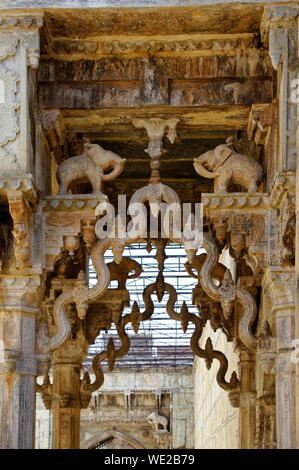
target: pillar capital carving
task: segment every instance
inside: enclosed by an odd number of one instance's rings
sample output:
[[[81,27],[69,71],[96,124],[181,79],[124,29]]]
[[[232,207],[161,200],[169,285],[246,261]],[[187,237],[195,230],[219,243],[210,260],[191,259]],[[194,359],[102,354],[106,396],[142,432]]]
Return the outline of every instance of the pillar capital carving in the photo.
[[[10,33],[17,35],[17,39],[14,39],[16,48],[19,38],[22,45],[27,52],[28,61],[28,65],[34,70],[38,69],[40,52],[40,44],[39,31],[43,24],[43,15],[28,16],[26,15],[16,16],[0,16],[0,43],[8,44],[12,39],[6,36]],[[1,50],[3,46],[1,44],[0,49]],[[5,37],[2,37],[2,32]]]
[[[270,6],[265,8],[264,14],[261,25],[262,40],[269,48],[269,53],[274,69],[277,70],[279,64],[283,62],[285,54],[286,52],[288,55],[288,35],[291,30],[296,30],[299,9],[295,6]]]
[[[272,311],[282,310],[285,308],[295,308],[295,273],[294,268],[290,267],[285,268],[279,267],[269,267],[266,271],[262,280],[262,285],[265,291],[269,296],[272,302]]]

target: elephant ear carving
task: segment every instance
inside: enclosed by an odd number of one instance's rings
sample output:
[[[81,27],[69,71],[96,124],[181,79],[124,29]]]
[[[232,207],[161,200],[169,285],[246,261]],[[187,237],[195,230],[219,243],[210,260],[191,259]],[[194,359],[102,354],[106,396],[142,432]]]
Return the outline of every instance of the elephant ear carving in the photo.
[[[215,152],[217,157],[217,164],[213,171],[215,171],[221,166],[224,164],[224,163],[229,157],[233,152],[233,150],[226,145],[224,144],[225,145],[220,145],[215,148]]]

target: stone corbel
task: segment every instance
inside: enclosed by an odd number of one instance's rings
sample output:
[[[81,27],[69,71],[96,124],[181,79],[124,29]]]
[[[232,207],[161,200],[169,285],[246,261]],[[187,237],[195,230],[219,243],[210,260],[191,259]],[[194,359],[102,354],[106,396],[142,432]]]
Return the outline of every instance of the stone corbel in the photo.
[[[6,195],[8,196],[9,210],[11,216],[13,220],[14,226],[13,234],[14,238],[14,244],[15,262],[17,268],[31,267],[30,247],[31,217],[31,208],[27,199],[22,192],[17,191],[15,192],[10,192]]]
[[[107,196],[96,196],[88,194],[87,195],[48,196],[42,201],[43,219],[43,263],[46,270],[53,270],[54,264],[58,259],[63,248],[67,249],[71,257],[79,247],[80,233],[89,250],[95,239],[95,224],[97,217],[95,214],[95,208],[100,202],[107,203]]]
[[[80,271],[78,277],[78,286],[74,288],[74,298],[78,315],[81,320],[84,320],[87,312],[88,306],[88,286],[86,280],[84,271]]]
[[[22,36],[21,41],[27,52],[28,62],[29,66],[33,69],[31,70],[37,70],[39,66],[40,50],[40,40],[39,31],[34,31],[32,32],[27,32],[22,34]]]
[[[50,379],[48,373],[44,375],[44,377],[42,385],[36,384],[36,390],[37,392],[42,394],[42,398],[45,408],[49,410],[50,409],[52,408],[52,396],[53,392],[52,391],[53,387],[51,383],[50,384]]]
[[[274,312],[280,309],[291,307],[295,306],[295,277],[294,268],[269,267],[266,272],[263,279],[262,284],[265,291],[269,296],[272,302],[272,309]]]
[[[272,333],[268,322],[265,321],[261,329],[261,333],[260,333],[257,351],[257,355],[261,366],[263,370],[266,374],[270,374],[275,364],[276,357],[277,353],[277,339],[272,336]]]

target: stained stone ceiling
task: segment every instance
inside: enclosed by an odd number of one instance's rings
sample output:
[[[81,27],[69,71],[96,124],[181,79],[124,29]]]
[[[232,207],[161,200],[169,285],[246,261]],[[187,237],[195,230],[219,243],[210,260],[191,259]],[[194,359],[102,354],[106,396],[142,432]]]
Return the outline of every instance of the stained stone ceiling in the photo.
[[[155,117],[167,118],[176,116],[180,119],[177,128],[178,139],[172,146],[165,137],[161,171],[162,181],[177,190],[183,201],[199,201],[201,193],[213,191],[213,181],[202,178],[194,172],[193,158],[224,142],[227,137],[233,136],[235,140],[246,131],[251,104],[257,102],[270,102],[273,96],[273,84],[270,61],[265,50],[260,46],[258,36],[263,10],[262,4],[245,3],[191,6],[127,8],[64,8],[64,1],[61,8],[45,8],[44,13],[44,26],[42,30],[38,93],[41,111],[59,110],[62,124],[67,136],[68,155],[64,154],[63,158],[80,153],[80,145],[75,148],[72,143],[87,136],[91,141],[117,153],[127,160],[124,172],[115,181],[105,184],[105,191],[112,201],[116,194],[125,193],[129,196],[139,187],[147,183],[149,176],[150,160],[145,151],[149,140],[145,130],[133,127],[132,119]],[[249,51],[240,62],[235,51],[236,47]],[[78,192],[89,189],[87,185],[76,188]],[[151,97],[146,96],[148,86],[152,87]]]

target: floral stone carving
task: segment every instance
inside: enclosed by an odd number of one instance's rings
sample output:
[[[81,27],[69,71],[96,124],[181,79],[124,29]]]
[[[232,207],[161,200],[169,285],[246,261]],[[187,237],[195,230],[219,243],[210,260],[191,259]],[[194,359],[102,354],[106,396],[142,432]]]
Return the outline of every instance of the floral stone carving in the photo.
[[[230,182],[243,186],[249,193],[253,193],[257,192],[258,187],[262,180],[263,176],[263,168],[257,161],[250,157],[236,152],[233,146],[231,136],[226,141],[226,143],[218,146],[214,149],[207,152],[194,159],[194,166],[197,173],[205,178],[214,179],[214,191],[218,193],[223,192],[228,192],[228,186]]]

